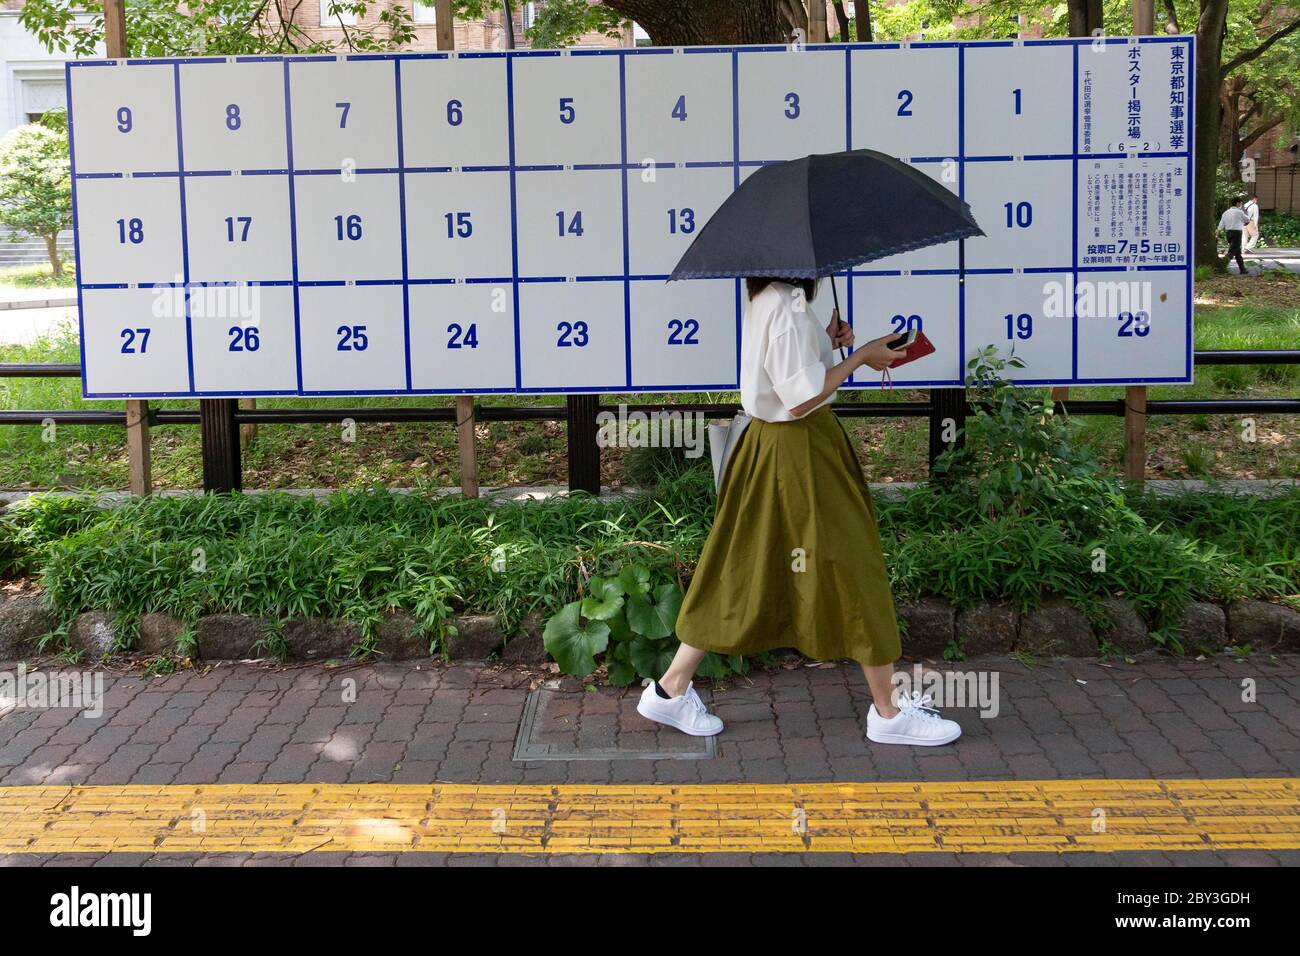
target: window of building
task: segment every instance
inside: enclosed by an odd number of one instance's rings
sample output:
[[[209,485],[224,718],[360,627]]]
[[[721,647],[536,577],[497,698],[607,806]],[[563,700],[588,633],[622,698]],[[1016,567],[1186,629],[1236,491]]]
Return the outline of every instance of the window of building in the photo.
[[[537,11],[537,2],[526,2],[522,4],[521,15],[522,26],[525,31],[531,28],[536,19]]]
[[[415,23],[430,25],[436,23],[436,9],[434,3],[430,0],[426,3],[419,0],[414,0],[413,19]]]
[[[333,0],[320,0],[320,22],[322,27],[338,26],[341,20],[343,25],[351,26],[356,24],[356,14],[348,9],[339,9],[337,13],[331,13],[331,6]]]

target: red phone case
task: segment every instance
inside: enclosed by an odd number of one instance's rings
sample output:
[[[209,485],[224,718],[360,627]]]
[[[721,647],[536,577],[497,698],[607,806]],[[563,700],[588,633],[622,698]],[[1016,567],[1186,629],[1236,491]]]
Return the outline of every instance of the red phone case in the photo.
[[[894,361],[888,368],[895,369],[903,365],[934,352],[935,348],[924,332],[918,330],[916,340],[904,350],[905,357]]]

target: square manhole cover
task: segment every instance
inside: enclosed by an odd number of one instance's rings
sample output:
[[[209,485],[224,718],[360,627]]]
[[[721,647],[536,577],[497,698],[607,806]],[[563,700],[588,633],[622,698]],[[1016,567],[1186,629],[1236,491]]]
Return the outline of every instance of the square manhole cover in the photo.
[[[642,717],[635,709],[642,688],[634,686],[626,689],[602,688],[595,692],[541,687],[531,693],[526,703],[515,745],[513,760],[709,759],[715,756],[715,737],[693,737]],[[710,701],[708,690],[700,690],[700,695],[707,705]]]

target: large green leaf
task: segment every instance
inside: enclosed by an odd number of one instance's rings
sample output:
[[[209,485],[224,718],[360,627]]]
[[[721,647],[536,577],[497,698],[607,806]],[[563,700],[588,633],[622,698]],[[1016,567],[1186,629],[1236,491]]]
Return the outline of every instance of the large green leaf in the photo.
[[[630,659],[630,643],[616,643],[610,645],[605,655],[604,661],[607,669],[608,681],[611,685],[623,687],[630,685],[637,677],[636,669]]]
[[[609,628],[603,621],[589,621],[584,625],[580,620],[580,602],[574,602],[567,605],[548,621],[543,633],[544,646],[565,673],[584,677],[596,669],[595,655],[604,652],[608,644]]]
[[[617,580],[593,576],[589,582],[589,593],[581,602],[582,617],[594,620],[601,621],[610,619],[622,609],[624,602],[624,593],[622,587]]]
[[[638,637],[628,645],[630,660],[642,677],[657,679],[663,675],[670,665],[679,645],[677,641],[670,639],[649,640],[643,637]]]
[[[726,659],[715,653],[709,652],[704,658],[697,669],[697,676],[713,679],[720,679],[728,676],[731,670]]]
[[[627,595],[645,594],[650,591],[651,574],[645,566],[638,564],[631,564],[624,567],[620,573],[618,579],[622,588]]]
[[[676,583],[668,583],[657,587],[651,595],[634,594],[628,597],[627,614],[628,622],[634,631],[647,638],[656,639],[668,637],[674,632],[676,619],[683,600],[683,593]]]

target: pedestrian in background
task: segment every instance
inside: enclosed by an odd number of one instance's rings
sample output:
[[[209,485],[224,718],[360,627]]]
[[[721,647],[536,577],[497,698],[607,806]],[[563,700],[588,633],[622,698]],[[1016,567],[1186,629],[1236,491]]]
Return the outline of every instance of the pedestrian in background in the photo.
[[[1249,221],[1244,231],[1244,252],[1252,252],[1260,238],[1260,210],[1257,196],[1252,195],[1247,200],[1244,206],[1244,210],[1248,217]]]
[[[1217,229],[1225,233],[1228,244],[1228,259],[1235,259],[1240,275],[1246,275],[1247,271],[1242,256],[1242,244],[1243,230],[1250,221],[1242,206],[1243,200],[1239,195],[1233,201],[1232,205],[1223,213]]]

